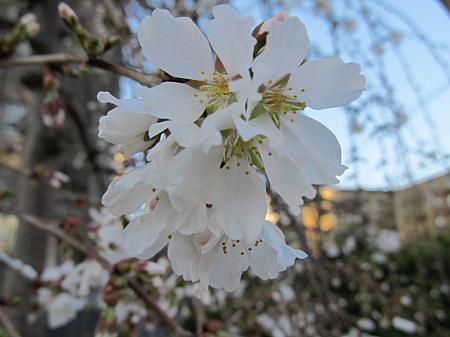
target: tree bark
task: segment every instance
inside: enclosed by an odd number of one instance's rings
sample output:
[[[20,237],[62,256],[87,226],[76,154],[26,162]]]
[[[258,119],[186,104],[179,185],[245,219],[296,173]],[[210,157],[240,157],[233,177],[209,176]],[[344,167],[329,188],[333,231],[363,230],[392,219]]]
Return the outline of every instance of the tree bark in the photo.
[[[43,166],[48,172],[61,171],[69,175],[71,179],[70,188],[75,191],[88,194],[92,200],[98,200],[105,188],[107,180],[97,162],[95,146],[99,114],[88,110],[88,102],[96,102],[96,95],[99,90],[117,91],[118,85],[117,76],[108,73],[91,75],[78,78],[61,78],[60,92],[65,101],[66,109],[66,123],[62,129],[44,127],[42,123],[41,112],[44,95],[44,90],[40,84],[45,70],[45,66],[41,68],[32,67],[21,72],[14,73],[12,78],[20,82],[33,83],[30,92],[34,92],[34,103],[32,107],[27,106],[27,115],[25,127],[25,140],[23,156],[23,168],[30,171],[38,165]],[[68,202],[44,182],[35,183],[26,177],[20,177],[15,192],[18,207],[28,213],[39,215],[44,218],[61,219],[70,215],[78,215],[86,220],[86,211]],[[19,224],[13,251],[14,256],[33,266],[39,271],[45,267],[46,262],[57,263],[56,251],[56,241],[35,228],[23,224]],[[38,17],[42,29],[32,45],[34,52],[38,54],[63,52],[62,35],[69,33],[63,29],[57,10],[59,0],[29,0],[29,7]],[[27,321],[27,316],[31,312],[33,304],[32,290],[29,283],[13,273],[8,273],[5,282],[4,294],[10,296],[18,296],[22,302],[16,309],[11,311],[11,319],[18,328],[21,335],[37,337],[48,335],[42,321],[32,326]],[[81,0],[67,1],[80,16],[80,20],[89,28],[95,13],[94,9],[98,4]],[[80,328],[93,331],[91,315],[82,314],[80,324],[73,324],[62,330],[56,330],[56,335],[79,336],[87,331],[80,332]],[[73,166],[74,158],[82,154],[86,159],[85,165],[77,168]],[[73,37],[74,49],[77,38]],[[13,76],[24,75],[21,79]],[[116,57],[121,53],[117,52]]]

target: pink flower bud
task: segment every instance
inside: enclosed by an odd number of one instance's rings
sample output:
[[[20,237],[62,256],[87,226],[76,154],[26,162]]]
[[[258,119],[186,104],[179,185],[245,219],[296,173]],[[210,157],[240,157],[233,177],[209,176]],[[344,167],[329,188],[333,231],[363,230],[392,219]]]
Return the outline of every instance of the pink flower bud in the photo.
[[[61,18],[70,26],[74,26],[78,24],[79,20],[77,15],[70,6],[63,2],[60,2],[58,6],[58,11]]]

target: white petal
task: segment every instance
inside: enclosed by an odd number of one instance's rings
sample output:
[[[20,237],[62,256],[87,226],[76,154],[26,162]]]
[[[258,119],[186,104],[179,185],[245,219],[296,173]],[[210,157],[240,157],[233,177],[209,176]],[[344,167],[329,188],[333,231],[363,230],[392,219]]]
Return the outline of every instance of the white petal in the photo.
[[[337,139],[333,133],[323,125],[317,121],[298,112],[295,122],[283,121],[281,129],[285,137],[285,141],[286,147],[299,168],[312,184],[334,184],[339,181],[335,177],[340,175],[345,171],[346,167],[341,164],[341,148]]]
[[[182,275],[185,280],[192,281],[194,282],[199,280],[198,264],[200,257],[198,252],[192,241],[192,236],[186,236],[175,233],[169,243],[168,248],[168,257],[171,263],[172,268],[177,275]]]
[[[266,221],[261,233],[261,237],[265,243],[271,246],[277,253],[277,262],[283,270],[287,267],[293,265],[296,258],[303,259],[307,258],[308,256],[303,250],[294,249],[285,243],[285,239],[283,234],[280,229],[271,223]]]
[[[200,129],[196,124],[191,123],[186,125],[173,122],[171,122],[169,126],[169,130],[170,130],[174,138],[178,144],[184,147],[188,147],[194,144],[196,139],[199,135]]]
[[[251,168],[246,158],[238,160],[234,156],[221,170],[214,182],[212,197],[212,202],[215,215],[218,224],[229,238],[237,240],[242,239],[247,242],[251,242],[256,238],[260,231],[261,227],[261,222],[264,218],[266,211],[266,191],[265,184],[252,167]]]
[[[159,142],[151,149],[147,153],[147,160],[152,163],[153,168],[151,177],[152,183],[155,187],[161,189],[165,189],[168,185],[167,166],[170,161],[174,156],[177,145],[173,136],[169,135],[170,136]]]
[[[153,11],[152,16],[145,17],[138,32],[138,39],[146,55],[155,66],[175,77],[198,80],[202,80],[207,78],[211,78],[214,71],[214,65],[210,47],[206,38],[190,18],[185,17],[175,18],[166,10],[157,9]]]
[[[148,113],[149,108],[145,101],[137,99],[121,99],[117,98],[110,93],[101,91],[97,93],[97,99],[102,103],[110,103],[115,105],[125,110],[137,113]]]
[[[283,150],[284,145],[283,134],[274,124],[268,114],[265,113],[249,121],[254,127],[258,129],[259,134],[264,135],[268,140],[271,147],[279,149],[280,151]]]
[[[249,260],[247,254],[241,255],[242,250],[237,247],[233,248],[231,240],[228,240],[227,245],[227,253],[225,254],[222,250],[221,246],[217,248],[217,251],[214,258],[210,273],[210,286],[214,288],[221,289],[228,291],[236,291],[239,287],[242,273],[249,268]]]
[[[194,144],[198,136],[199,138],[200,127],[193,123],[187,124],[182,124],[172,121],[163,121],[165,122],[155,123],[150,127],[149,132],[150,137],[153,137],[158,134],[161,133],[167,129],[171,130],[171,134],[176,142],[180,145],[184,147],[188,147]]]
[[[102,203],[114,214],[118,216],[125,214],[129,214],[136,210],[146,202],[150,201],[155,196],[155,192],[152,188],[150,179],[152,168],[150,163],[141,167],[132,170],[111,183],[102,198]]]
[[[273,22],[271,31],[267,37],[267,42],[262,53],[255,59],[255,70],[261,62],[272,69],[273,74],[271,79],[274,83],[286,75],[291,74],[302,62],[309,48],[309,41],[305,27],[301,21],[296,17],[290,17],[282,22]]]
[[[170,234],[179,229],[182,224],[185,223],[186,219],[190,216],[189,212],[184,211],[178,212],[173,206],[168,195],[164,192],[159,195],[159,199],[158,203],[153,211],[153,215],[158,222],[164,227],[164,233]]]
[[[302,197],[313,198],[316,192],[309,181],[307,176],[288,158],[283,158],[274,150],[270,151],[265,146],[260,146],[259,148],[261,156],[263,160],[266,173],[270,183],[271,188],[280,195],[289,206],[291,211],[296,215],[300,214],[300,207],[303,203]]]
[[[163,132],[168,129],[170,124],[171,124],[171,121],[165,121],[161,122],[152,124],[148,131],[150,137],[154,137],[159,134]]]
[[[181,225],[178,230],[181,234],[186,235],[194,234],[194,233],[203,231],[207,225],[207,209],[205,203],[199,203],[193,206],[188,212],[188,215],[184,221]],[[184,210],[183,213],[186,213]]]
[[[272,279],[276,278],[283,269],[277,261],[277,251],[268,244],[262,240],[257,246],[253,245],[252,251],[248,252],[248,255],[250,259],[250,265],[253,272],[259,277],[264,280]]]
[[[210,197],[212,183],[219,171],[222,155],[222,146],[212,147],[208,154],[204,152],[200,146],[194,146],[183,150],[175,156],[169,164],[169,178],[173,185],[170,193],[192,202],[196,202],[211,203]]]
[[[212,46],[226,70],[228,75],[233,76],[239,74],[243,76],[248,75],[251,66],[253,62],[253,49],[256,39],[251,34],[251,27],[253,20],[249,17],[244,18],[236,11],[228,5],[220,5],[213,8],[214,19],[205,22],[205,31]]]
[[[98,95],[99,100],[103,102],[110,102],[117,105],[117,107],[109,111],[107,115],[100,118],[98,130],[98,136],[113,144],[120,145],[122,150],[127,157],[136,152],[144,150],[148,147],[148,142],[144,140],[144,136],[148,129],[158,119],[143,111],[148,110],[143,101],[135,99],[131,99],[123,100],[117,99],[108,93],[100,92]]]
[[[163,232],[163,225],[151,214],[148,213],[134,218],[132,220],[123,231],[123,245],[129,257],[137,257],[143,259],[148,259],[152,257],[156,254],[167,244],[168,240],[167,234]]]
[[[141,216],[133,218],[124,231],[124,243],[130,255],[142,258],[150,258],[166,245],[168,239],[168,235],[173,233],[185,223],[187,218],[194,220],[193,215],[188,212],[178,212],[172,206],[167,194],[163,192],[158,195],[158,200],[154,210]],[[198,223],[193,224],[188,223],[193,229]]]
[[[238,116],[234,115],[233,118],[234,123],[237,130],[238,130],[239,134],[244,141],[248,141],[258,135],[259,135],[263,134],[262,130],[254,126],[253,124],[243,120],[238,114]]]
[[[295,91],[298,96],[300,101],[305,101],[308,106],[315,109],[322,109],[346,105],[358,98],[359,98],[365,88],[366,81],[364,76],[360,75],[361,68],[358,64],[352,63],[344,63],[340,58],[331,58],[327,59],[307,62],[298,68],[291,76],[287,86],[296,89]]]
[[[137,87],[137,91],[138,95],[145,99],[146,103],[150,108],[149,113],[156,117],[173,120],[173,121],[184,124],[196,121],[202,114],[206,107],[207,101],[203,96],[199,96],[200,92],[196,89],[182,83],[172,82],[165,82],[151,88],[141,86]]]

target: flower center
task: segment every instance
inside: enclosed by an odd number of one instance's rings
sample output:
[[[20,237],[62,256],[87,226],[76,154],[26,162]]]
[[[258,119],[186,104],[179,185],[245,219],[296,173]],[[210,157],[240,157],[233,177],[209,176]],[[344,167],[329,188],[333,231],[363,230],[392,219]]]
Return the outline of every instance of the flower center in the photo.
[[[304,92],[304,89],[296,90],[290,87],[286,89],[285,83],[281,82],[262,90],[264,90],[261,101],[257,105],[253,111],[251,117],[255,118],[264,113],[268,113],[276,127],[279,128],[281,124],[280,117],[284,116],[293,121],[293,116],[289,116],[290,113],[295,114],[298,110],[302,111],[306,108],[306,104],[304,101],[300,101],[298,92]]]
[[[235,95],[230,89],[228,84],[230,80],[225,75],[218,72],[214,72],[212,80],[207,81],[198,88],[205,95],[199,94],[193,94],[202,97],[200,101],[201,102],[204,95],[207,102],[206,108],[208,113],[212,113],[220,109],[222,109],[234,102],[236,99]]]
[[[224,139],[224,145],[223,164],[226,169],[231,169],[230,162],[233,157],[237,158],[236,164],[238,167],[242,165],[240,160],[247,159],[250,164],[259,169],[264,169],[263,161],[260,154],[258,149],[257,144],[262,144],[264,137],[260,136],[255,137],[248,141],[243,140],[238,133],[238,131],[233,129],[234,130],[226,130],[222,132]],[[248,175],[249,173],[248,171],[244,172]]]

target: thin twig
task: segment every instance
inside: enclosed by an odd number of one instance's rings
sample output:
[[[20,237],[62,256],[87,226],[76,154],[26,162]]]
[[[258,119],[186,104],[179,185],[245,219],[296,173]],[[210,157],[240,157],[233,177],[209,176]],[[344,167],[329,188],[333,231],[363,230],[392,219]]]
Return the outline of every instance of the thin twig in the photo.
[[[8,336],[13,337],[21,337],[21,336],[17,330],[9,317],[5,311],[0,307],[0,322],[3,327],[4,327],[6,331]]]
[[[59,188],[52,185],[49,180],[42,176],[33,177],[33,171],[28,169],[22,168],[14,167],[0,160],[0,170],[7,170],[16,175],[19,175],[26,178],[31,179],[35,179],[35,180],[43,183],[47,186],[51,188],[59,193],[69,200],[75,202],[79,202],[79,201],[87,198],[85,194],[73,192],[63,188]]]
[[[49,223],[42,220],[33,215],[23,213],[19,210],[13,207],[11,207],[0,205],[0,212],[8,213],[13,214],[18,217],[22,221],[31,225],[66,242],[74,248],[78,250],[86,255],[99,262],[104,268],[108,270],[112,270],[112,267],[108,261],[98,254],[98,252],[93,248],[76,239],[72,236],[68,234],[64,231],[60,229],[56,223]]]
[[[147,304],[159,317],[162,321],[171,331],[175,336],[182,337],[189,337],[193,336],[193,334],[181,328],[168,315],[158,304],[155,300],[151,298],[147,292],[141,287],[136,279],[132,277],[128,277],[128,283],[133,290],[134,290],[136,294],[140,296]]]
[[[7,59],[0,62],[0,68],[31,65],[70,64],[87,64],[93,67],[101,69],[123,76],[127,77],[147,86],[153,86],[158,83],[158,80],[154,77],[121,65],[112,63],[98,58],[91,58],[70,54],[64,54],[50,54],[36,55],[25,57]]]
[[[0,205],[0,212],[8,213],[16,215],[20,220],[48,233],[66,242],[74,248],[100,263],[107,271],[113,271],[113,267],[108,261],[98,254],[96,250],[80,241],[58,228],[57,224],[48,223],[40,219],[33,215],[23,213],[19,210],[13,207]],[[177,324],[158,304],[154,299],[153,300],[134,277],[124,275],[127,279],[128,283],[137,296],[144,301],[149,308],[155,312],[155,313],[176,337],[191,337],[193,334],[181,328]]]

